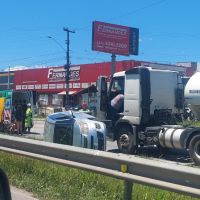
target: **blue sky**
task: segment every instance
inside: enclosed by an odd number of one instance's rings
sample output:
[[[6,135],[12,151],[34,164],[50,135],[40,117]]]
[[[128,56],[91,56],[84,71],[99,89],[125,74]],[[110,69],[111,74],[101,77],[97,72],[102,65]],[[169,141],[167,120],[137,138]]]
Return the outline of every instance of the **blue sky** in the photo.
[[[92,34],[92,23],[94,20],[139,28],[140,33],[139,52],[139,56],[117,56],[117,60],[123,60],[132,59],[165,63],[172,63],[186,61],[200,61],[200,0],[126,0],[122,1],[116,0],[103,0],[99,1],[91,0],[28,0],[0,0],[0,71],[8,67],[21,66],[33,67],[36,66],[54,66],[66,64],[66,56],[65,51],[57,44],[59,43],[62,47],[66,48],[66,32],[63,31],[63,27],[66,27],[77,32],[70,35],[70,60],[72,64],[76,64],[102,62],[111,60],[110,54],[91,50]],[[55,38],[50,40],[48,36]]]

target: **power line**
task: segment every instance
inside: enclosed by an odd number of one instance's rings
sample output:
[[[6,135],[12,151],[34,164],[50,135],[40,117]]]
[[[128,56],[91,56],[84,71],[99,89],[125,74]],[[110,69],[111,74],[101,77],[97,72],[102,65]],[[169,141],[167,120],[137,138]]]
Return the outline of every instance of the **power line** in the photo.
[[[54,55],[59,55],[62,53],[49,53],[45,54],[41,54],[39,55],[26,57],[13,59],[9,60],[6,60],[0,61],[1,65],[3,63],[9,62],[12,63],[13,62],[26,60],[35,59],[37,57],[42,57]]]
[[[24,64],[25,66],[36,65],[40,65],[54,62],[63,61],[64,64],[65,62],[65,58],[63,57],[57,57],[48,59],[42,60],[40,60],[32,62],[28,62],[26,65],[26,63]]]
[[[149,36],[158,38],[159,37],[173,38],[177,39],[178,38],[184,39],[185,38],[192,38],[197,37],[195,38],[200,38],[200,33],[198,34],[191,34],[183,33],[181,32],[180,34],[176,34],[168,33],[165,32],[165,34],[159,33],[143,33],[144,37],[145,37]]]
[[[168,0],[158,0],[160,1],[155,1],[149,4],[148,4],[145,6],[138,8],[127,13],[125,13],[121,15],[116,16],[111,18],[109,18],[106,20],[104,21],[109,21],[121,18],[127,16],[134,14],[142,10],[155,6],[164,2]],[[75,29],[78,31],[86,30],[87,28],[89,31],[89,26],[91,29],[91,24],[89,25],[87,25],[83,27],[77,28]]]
[[[65,53],[66,51],[66,50],[55,38],[51,36],[46,36],[49,38],[53,40]]]
[[[47,27],[42,26],[42,27],[29,28],[19,27],[14,27],[4,28],[0,28],[0,31],[3,32],[9,31],[11,32],[15,31],[28,32],[35,32],[39,31],[52,30],[59,29],[61,28],[57,26]]]
[[[147,4],[147,5],[140,8],[138,8],[125,14],[120,15],[116,17],[110,18],[109,20],[117,19],[120,18],[121,19],[123,17],[135,14],[136,13],[151,7],[155,6],[164,2],[168,0],[158,0],[160,1],[155,1],[149,4]]]

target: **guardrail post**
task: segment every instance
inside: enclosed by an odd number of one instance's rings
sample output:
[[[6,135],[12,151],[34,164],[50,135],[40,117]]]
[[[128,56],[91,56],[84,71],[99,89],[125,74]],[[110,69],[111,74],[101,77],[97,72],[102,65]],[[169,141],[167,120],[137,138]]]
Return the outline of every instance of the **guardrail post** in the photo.
[[[124,200],[132,200],[132,194],[133,182],[129,180],[125,180],[124,183]],[[127,164],[121,164],[121,172],[126,173],[127,173],[128,169],[128,168]]]
[[[133,182],[126,180],[124,182],[124,200],[132,200],[132,194]]]

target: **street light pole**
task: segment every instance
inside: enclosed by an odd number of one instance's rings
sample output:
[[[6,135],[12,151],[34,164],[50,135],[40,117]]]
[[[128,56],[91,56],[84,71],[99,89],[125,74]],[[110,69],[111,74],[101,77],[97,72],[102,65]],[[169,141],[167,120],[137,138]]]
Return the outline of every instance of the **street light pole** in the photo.
[[[8,68],[8,82],[7,89],[10,90],[10,65]]]
[[[47,36],[48,38],[53,40],[65,53],[66,51],[66,50],[55,38],[51,36]]]
[[[69,88],[70,72],[70,67],[69,52],[69,33],[75,33],[75,31],[72,31],[67,28],[64,27],[63,30],[67,32],[67,42],[66,40],[67,47],[66,58],[67,62],[65,66],[66,74],[66,97],[65,108],[67,111],[69,104]]]

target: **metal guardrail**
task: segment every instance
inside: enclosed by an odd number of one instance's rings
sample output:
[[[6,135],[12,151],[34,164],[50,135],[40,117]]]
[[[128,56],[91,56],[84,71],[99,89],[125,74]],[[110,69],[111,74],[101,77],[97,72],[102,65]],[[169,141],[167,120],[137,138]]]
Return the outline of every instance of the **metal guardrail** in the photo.
[[[133,183],[139,183],[160,188],[179,193],[189,195],[193,197],[200,197],[200,169],[186,166],[181,166],[176,164],[136,157],[132,155],[117,154],[95,150],[87,149],[76,147],[34,140],[10,136],[0,135],[0,150],[33,158],[52,162],[85,170],[92,171],[98,173],[125,180],[125,184],[124,199],[129,200],[131,197]]]

